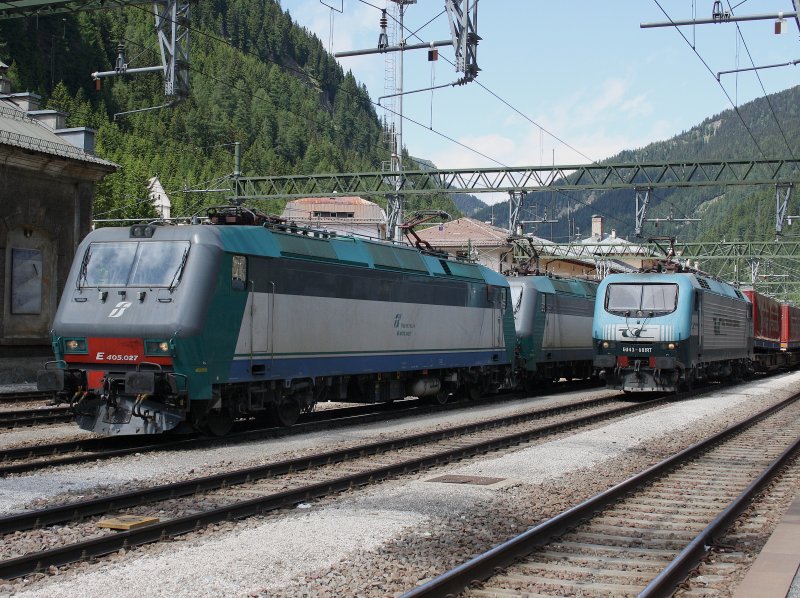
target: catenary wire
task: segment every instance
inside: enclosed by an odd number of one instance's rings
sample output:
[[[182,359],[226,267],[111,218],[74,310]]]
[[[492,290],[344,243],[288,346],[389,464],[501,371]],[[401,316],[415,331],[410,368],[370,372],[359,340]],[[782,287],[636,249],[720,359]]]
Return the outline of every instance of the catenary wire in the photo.
[[[794,151],[788,139],[765,88],[761,77],[757,68],[754,71],[771,113],[773,117],[792,158],[794,158]],[[742,33],[740,26],[738,22],[734,22],[738,33],[752,66],[756,66],[751,53]],[[733,14],[734,7],[728,2],[729,9]]]
[[[749,135],[754,144],[763,157],[767,158],[765,153],[756,139],[752,131],[744,119],[738,107],[734,102],[725,88],[717,79],[713,71],[696,49],[692,45],[677,25],[675,25],[673,20],[661,5],[658,0],[653,0],[658,7],[680,35],[689,46],[714,79],[715,80],[733,108]]]
[[[382,108],[417,126],[421,127],[441,137],[491,161],[502,166],[506,167],[508,166],[499,161],[484,154],[476,149],[464,144],[441,132],[425,125],[405,115],[396,112],[383,106],[368,98],[368,100],[373,106]],[[227,40],[218,36],[212,35],[198,29],[187,26],[189,31],[198,33],[210,39],[223,44],[239,52],[253,56],[260,60],[265,60],[278,66],[294,72],[319,83],[321,82],[313,76],[301,70],[291,67],[287,67],[276,61],[263,57],[258,54],[237,47]],[[556,136],[549,132],[533,121],[530,121],[535,125],[545,131],[555,139],[577,152],[576,150]],[[605,217],[613,219],[623,224],[626,224],[623,220],[615,216],[601,213]],[[291,113],[296,114],[320,126],[325,126],[320,123],[306,116],[289,111]],[[148,9],[134,5],[131,6],[149,14],[151,13]],[[376,9],[383,11],[380,8],[363,0],[359,1]],[[193,72],[199,72],[205,76],[215,79],[213,76],[193,68]],[[579,202],[588,207],[591,207],[591,203]],[[558,193],[566,196],[563,191],[556,189]],[[579,151],[579,154],[596,163]],[[219,83],[228,84],[223,81],[216,79]],[[452,66],[452,62],[445,58]],[[239,89],[247,93],[251,92]],[[349,93],[346,89],[343,93]]]

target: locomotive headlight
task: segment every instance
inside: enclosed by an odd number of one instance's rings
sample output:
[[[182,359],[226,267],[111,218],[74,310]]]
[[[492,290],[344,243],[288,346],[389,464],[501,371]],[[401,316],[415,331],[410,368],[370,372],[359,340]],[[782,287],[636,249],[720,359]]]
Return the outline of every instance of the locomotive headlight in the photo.
[[[602,346],[604,349],[608,349],[610,345],[608,341],[603,341]]]
[[[669,343],[667,343],[666,348],[669,350],[673,350],[677,348],[677,343],[671,342]]]
[[[164,340],[145,340],[145,354],[150,355],[170,355],[170,345],[168,341]]]
[[[81,339],[71,338],[69,339],[64,339],[63,344],[65,353],[87,353],[87,346],[86,339],[80,338]]]

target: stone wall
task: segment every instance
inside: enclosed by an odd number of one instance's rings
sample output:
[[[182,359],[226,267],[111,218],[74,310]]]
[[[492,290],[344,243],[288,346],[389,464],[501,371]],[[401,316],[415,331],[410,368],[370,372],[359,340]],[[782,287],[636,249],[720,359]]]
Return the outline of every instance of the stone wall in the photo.
[[[0,346],[37,345],[49,346],[49,332],[66,277],[72,262],[77,244],[89,231],[91,220],[91,206],[94,183],[65,177],[43,176],[34,171],[0,164],[0,290]]]

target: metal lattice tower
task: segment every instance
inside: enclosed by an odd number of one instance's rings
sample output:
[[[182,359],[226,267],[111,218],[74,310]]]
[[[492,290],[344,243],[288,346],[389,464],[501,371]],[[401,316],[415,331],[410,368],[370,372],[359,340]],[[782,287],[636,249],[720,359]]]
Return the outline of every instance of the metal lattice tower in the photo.
[[[115,69],[110,71],[92,73],[92,77],[96,80],[100,78],[151,72],[161,72],[164,78],[164,95],[171,98],[173,102],[182,100],[189,96],[189,23],[190,3],[195,0],[152,0],[153,11],[162,65],[150,67],[129,68],[126,62],[123,48],[119,48]],[[121,8],[130,5],[148,4],[150,0],[14,0],[0,3],[0,20],[15,18],[34,17],[101,9]]]
[[[189,1],[162,0],[153,2],[153,8],[161,58],[164,71],[165,95],[169,97],[175,97],[181,100],[189,96],[189,21],[190,5]]]
[[[390,237],[397,241],[403,238],[400,226],[403,221],[403,198],[400,192],[403,186],[402,140],[403,122],[403,52],[385,52],[384,96],[382,103],[384,107],[385,137],[390,153],[390,161],[383,161],[383,170],[396,173],[393,178],[396,194],[388,196],[388,215],[387,230]],[[389,47],[405,44],[402,25],[406,5],[415,4],[417,0],[388,0],[385,14],[388,19],[386,26],[387,43]]]

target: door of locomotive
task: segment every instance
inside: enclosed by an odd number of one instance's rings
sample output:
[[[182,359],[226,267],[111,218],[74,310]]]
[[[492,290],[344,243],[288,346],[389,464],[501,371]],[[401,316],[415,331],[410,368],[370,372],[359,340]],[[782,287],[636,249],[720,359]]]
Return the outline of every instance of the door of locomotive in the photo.
[[[488,300],[492,310],[492,348],[504,348],[504,334],[503,318],[507,305],[507,291],[505,287],[487,285],[487,292]]]
[[[697,339],[697,347],[698,357],[701,357],[703,352],[705,339],[704,334],[703,295],[699,290],[693,289],[694,298],[693,303],[692,328],[691,334],[692,338]]]
[[[262,368],[271,373],[275,354],[275,281],[269,280],[265,289],[256,291],[255,285],[250,280],[250,304],[254,310],[250,316],[251,325],[250,329],[252,336],[249,346],[265,360]],[[250,360],[254,359],[251,354]]]
[[[252,265],[245,256],[233,256],[233,288],[239,290],[248,292],[243,324],[244,335],[240,333],[240,339],[245,342],[246,351],[249,355],[250,367],[250,372],[255,375],[262,375],[272,370],[275,350],[274,336],[275,318],[275,298],[276,286],[274,281],[267,281],[263,286],[255,281],[250,270]]]

